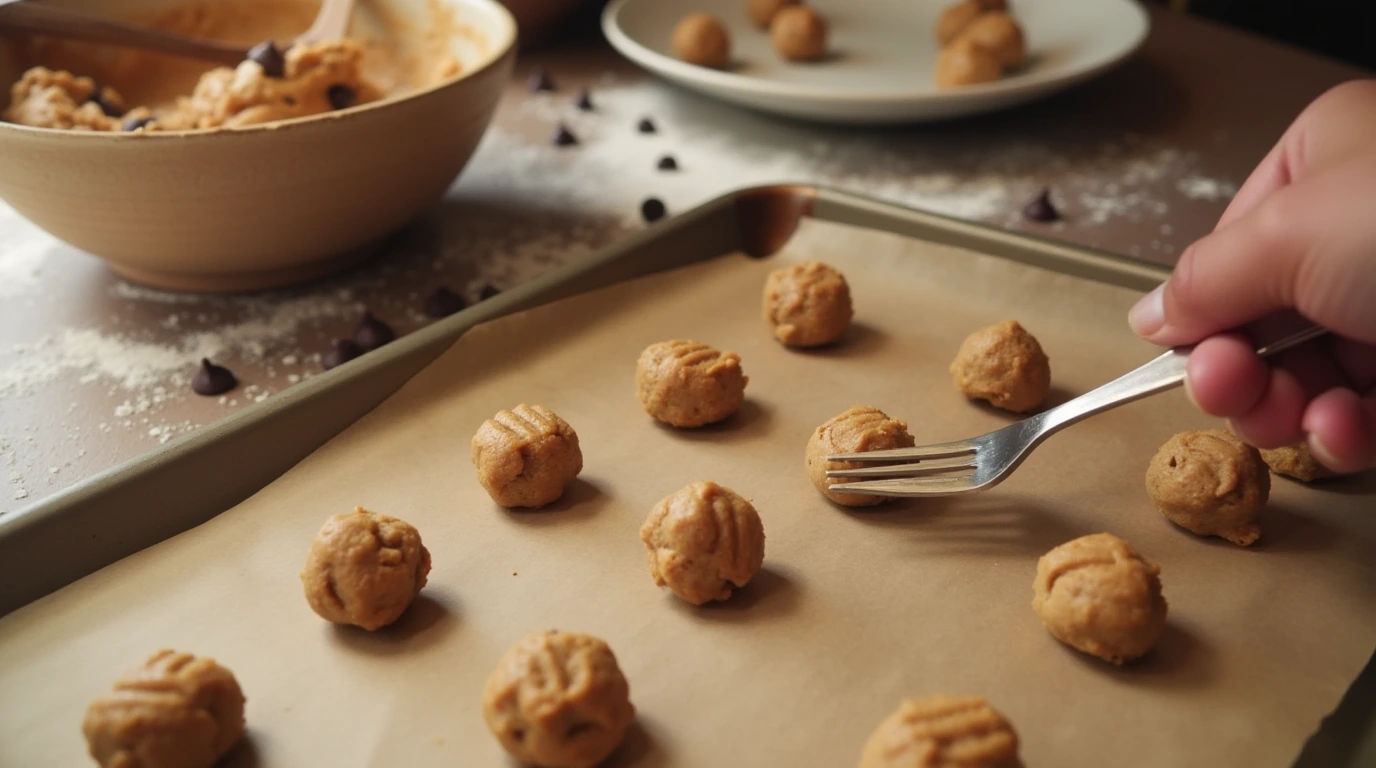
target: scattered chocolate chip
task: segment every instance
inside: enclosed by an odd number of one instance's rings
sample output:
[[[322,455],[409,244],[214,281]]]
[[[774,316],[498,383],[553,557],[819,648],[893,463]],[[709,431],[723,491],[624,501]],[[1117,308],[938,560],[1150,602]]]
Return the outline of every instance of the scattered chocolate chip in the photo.
[[[1024,206],[1022,213],[1027,219],[1038,222],[1051,222],[1061,219],[1060,214],[1049,199],[1049,188],[1043,188],[1038,195]]]
[[[657,132],[656,124],[648,117],[645,117],[640,120],[637,125],[637,130],[643,134],[653,134]]]
[[[332,349],[323,356],[322,365],[327,370],[334,368],[358,357],[366,351],[353,341],[348,339],[339,339],[334,342]]]
[[[282,50],[278,48],[273,40],[267,40],[250,48],[246,58],[257,63],[268,77],[277,78],[283,77],[285,73],[285,60]]]
[[[448,288],[441,286],[429,295],[425,300],[423,309],[426,315],[432,318],[439,319],[456,313],[466,308],[466,303],[461,296]]]
[[[363,351],[373,351],[396,339],[396,335],[391,327],[366,310],[354,333],[354,341]]]
[[[480,300],[486,300],[494,297],[500,294],[500,290],[491,284],[487,284],[482,287],[479,293]]]
[[[342,110],[354,105],[356,100],[356,96],[352,88],[346,85],[341,84],[337,84],[329,87],[327,91],[327,98],[332,107],[337,110]]]
[[[199,369],[193,377],[191,384],[193,391],[197,394],[204,396],[212,396],[222,394],[231,390],[238,384],[237,379],[231,371],[224,367],[213,364],[207,359],[203,358]]]
[[[671,155],[665,155],[658,160],[657,167],[659,170],[672,171],[678,170],[678,165],[676,159]]]
[[[579,143],[575,135],[564,125],[560,124],[554,133],[551,139],[551,143],[555,146],[573,146]]]
[[[88,100],[98,105],[104,114],[109,117],[118,117],[122,115],[123,111],[117,101],[110,98],[105,87],[96,83]]]
[[[530,76],[528,82],[529,89],[533,92],[551,92],[556,90],[555,84],[552,78],[546,70],[542,68],[537,68]]]
[[[652,223],[663,218],[667,211],[665,205],[661,200],[652,197],[645,200],[641,206],[641,212],[642,216],[647,223]]]
[[[145,127],[154,122],[153,116],[131,116],[123,121],[121,127],[124,132],[133,132]]]
[[[575,102],[576,107],[582,111],[594,111],[594,105],[591,99],[589,88],[582,88]]]

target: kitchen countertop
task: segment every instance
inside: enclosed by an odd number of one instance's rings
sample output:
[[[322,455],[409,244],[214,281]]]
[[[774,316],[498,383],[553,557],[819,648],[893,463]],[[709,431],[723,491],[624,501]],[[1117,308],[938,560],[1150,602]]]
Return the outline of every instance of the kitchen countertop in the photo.
[[[380,255],[348,274],[298,289],[231,297],[180,295],[147,289],[117,279],[97,260],[52,239],[0,203],[0,457],[0,514],[18,509],[285,389],[321,370],[320,357],[334,338],[350,335],[365,307],[404,334],[428,322],[420,309],[426,293],[444,284],[473,299],[484,284],[505,289],[642,228],[639,203],[653,195],[678,212],[737,187],[766,182],[811,182],[1167,264],[1210,228],[1239,184],[1303,106],[1328,87],[1367,72],[1206,23],[1153,9],[1154,28],[1142,52],[1118,70],[1073,91],[1018,110],[942,125],[860,129],[794,123],[725,106],[652,79],[600,44],[578,43],[525,56],[490,131],[464,175],[437,209],[387,242]],[[232,368],[242,383],[224,397],[200,398],[189,391],[190,378],[203,355]],[[1019,209],[1044,185],[1066,218],[1052,225],[1025,222]],[[536,65],[548,69],[559,87],[555,93],[528,93],[524,78]],[[562,120],[580,140],[576,147],[553,148],[548,138]],[[596,110],[580,113],[572,102],[583,85],[591,88]],[[662,154],[674,154],[681,170],[661,172],[654,165]],[[658,125],[656,134],[638,134],[635,123],[647,115]]]

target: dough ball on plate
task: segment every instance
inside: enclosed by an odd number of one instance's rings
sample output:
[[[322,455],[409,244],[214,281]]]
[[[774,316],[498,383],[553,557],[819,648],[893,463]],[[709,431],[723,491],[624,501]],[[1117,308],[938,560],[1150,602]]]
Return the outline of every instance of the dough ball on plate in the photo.
[[[1004,0],[966,0],[947,7],[939,17],[936,28],[936,38],[939,45],[945,47],[955,40],[966,27],[982,14],[992,11],[1004,11],[1007,7]]]
[[[904,421],[891,418],[877,408],[869,406],[851,408],[828,421],[816,429],[808,442],[805,455],[806,470],[815,487],[833,502],[846,506],[871,506],[890,501],[888,497],[865,494],[835,492],[831,487],[850,481],[843,479],[833,479],[826,476],[826,471],[857,468],[863,465],[853,462],[826,461],[827,455],[912,447],[915,443]]]
[[[764,557],[765,536],[760,516],[748,500],[728,489],[709,481],[692,483],[658,502],[640,529],[640,537],[647,548],[651,576],[657,586],[667,587],[680,598],[693,605],[730,598],[733,588],[744,587],[760,568]]]
[[[960,39],[969,40],[988,51],[1004,71],[1021,66],[1026,58],[1024,38],[1021,28],[1011,15],[1002,11],[992,11],[980,15],[967,25],[960,35]]]
[[[722,352],[700,342],[689,340],[674,340],[652,344],[643,351],[637,361],[636,386],[638,399],[648,414],[658,420],[676,427],[693,428],[720,421],[735,413],[744,401],[744,391],[749,379],[743,373],[739,356],[730,352]]]
[[[82,726],[92,758],[104,768],[210,768],[235,745],[245,731],[245,696],[232,673],[213,659],[163,649],[116,681],[113,692],[90,703]]]
[[[961,39],[942,49],[938,56],[936,64],[935,81],[940,88],[950,88],[995,81],[1002,77],[1002,70],[993,54],[969,40]]]
[[[568,423],[544,406],[522,404],[511,410],[500,411],[481,425],[471,441],[471,457],[479,481],[495,502],[505,507],[539,507],[557,500],[582,470],[583,459],[577,434]]]
[[[1196,534],[1221,537],[1240,546],[1252,545],[1260,536],[1259,516],[1269,497],[1270,476],[1259,452],[1226,429],[1184,431],[1169,439],[1151,460],[1146,474],[1146,487],[1151,498],[1161,512],[1174,523]]]
[[[425,585],[431,565],[430,555],[415,528],[402,520],[357,507],[354,512],[336,515],[327,520],[313,541],[304,567],[300,575],[307,600],[313,610],[325,620],[338,624],[350,624],[371,631],[393,623],[402,615]]]
[[[797,5],[782,9],[774,17],[770,25],[770,34],[772,43],[776,51],[785,58],[792,61],[812,61],[820,58],[825,54],[827,47],[827,26],[825,20],[810,7],[803,5]]]
[[[675,56],[684,61],[701,66],[713,68],[726,68],[730,62],[731,48],[729,33],[721,21],[710,15],[703,13],[693,13],[683,18],[676,26],[672,34],[671,47]]]
[[[1272,472],[1306,482],[1310,482],[1336,476],[1336,474],[1320,463],[1314,458],[1307,443],[1301,443],[1274,449],[1263,449],[1259,451],[1261,457]]]
[[[1050,373],[1049,360],[1036,339],[1015,321],[1004,321],[975,332],[965,339],[949,369],[957,390],[972,399],[983,399],[1002,409],[1021,413],[1033,410],[1042,403],[1050,389]]]
[[[583,634],[549,631],[530,634],[506,652],[486,681],[482,695],[482,711],[488,727],[508,753],[521,762],[546,768],[592,768],[611,754],[622,741],[636,714],[629,698],[629,686],[609,646],[599,638]]]
[[[852,298],[848,284],[841,272],[819,261],[791,265],[772,272],[766,280],[763,298],[764,319],[780,342],[790,347],[812,347],[828,344],[839,340],[849,327],[853,316]]]
[[[871,735],[863,748],[858,768],[1021,768],[1018,737],[1008,721],[981,697],[932,696],[925,698],[904,700],[896,711],[884,720]]]
[[[800,4],[800,0],[747,0],[747,12],[753,22],[762,29],[767,29],[775,16],[782,9]]]
[[[1039,559],[1034,585],[1033,608],[1051,634],[1059,640],[1081,651],[1117,664],[1142,656],[1154,647],[1164,631],[1167,609],[1161,590],[1158,566],[1144,558],[1122,539],[1106,532],[1080,537],[1054,548]]]

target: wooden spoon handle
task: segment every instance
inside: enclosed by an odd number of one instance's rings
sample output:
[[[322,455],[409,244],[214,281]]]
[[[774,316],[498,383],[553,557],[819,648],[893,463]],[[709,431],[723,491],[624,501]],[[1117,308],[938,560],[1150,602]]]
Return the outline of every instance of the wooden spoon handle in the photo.
[[[246,48],[223,43],[164,32],[113,19],[31,2],[0,3],[0,32],[10,31],[155,51],[174,55],[232,65],[239,63],[247,54]]]
[[[295,39],[296,43],[310,43],[340,40],[346,37],[353,14],[355,0],[324,0],[310,28]]]

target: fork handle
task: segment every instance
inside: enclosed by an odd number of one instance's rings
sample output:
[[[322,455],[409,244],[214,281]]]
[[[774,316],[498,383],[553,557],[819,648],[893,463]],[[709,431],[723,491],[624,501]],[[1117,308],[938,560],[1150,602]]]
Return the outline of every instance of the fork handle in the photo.
[[[1048,411],[1043,415],[1044,421],[1043,428],[1046,434],[1112,408],[1179,386],[1185,381],[1187,360],[1194,347],[1177,347],[1168,351],[1136,369],[1087,393]],[[1329,333],[1327,329],[1312,325],[1304,329],[1288,335],[1272,343],[1257,348],[1255,353],[1264,358],[1299,345]]]

